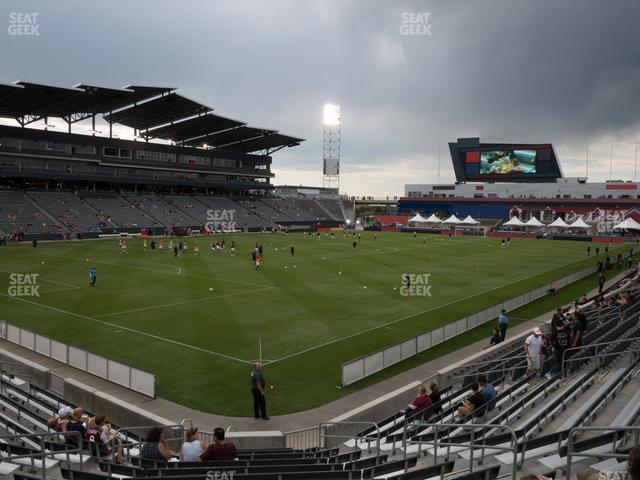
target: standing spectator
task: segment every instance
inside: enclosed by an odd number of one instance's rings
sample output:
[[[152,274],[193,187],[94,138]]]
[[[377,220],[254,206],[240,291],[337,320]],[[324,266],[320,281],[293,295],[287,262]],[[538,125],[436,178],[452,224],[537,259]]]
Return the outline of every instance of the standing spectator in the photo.
[[[533,333],[525,340],[524,349],[527,356],[527,369],[524,376],[528,376],[536,373],[540,368],[542,343],[543,345],[542,333],[540,329],[537,327],[533,329]]]
[[[501,314],[498,318],[498,325],[500,333],[501,341],[504,341],[506,337],[506,332],[508,325],[509,321],[507,316],[506,315],[506,310],[502,308],[501,313]]]
[[[600,294],[603,292],[605,283],[605,276],[604,271],[600,271],[598,276],[598,280],[599,290],[598,290]]]
[[[200,439],[200,435],[197,427],[191,427],[186,431],[185,438],[185,443],[182,445],[179,456],[180,462],[197,462],[199,457],[205,449],[205,445],[204,441]]]
[[[433,405],[437,405],[433,411],[434,414],[438,414],[442,412],[442,408],[440,404],[441,400],[441,396],[438,385],[433,381],[430,385],[431,394],[430,392],[429,396]]]
[[[251,389],[253,397],[254,411],[254,418],[268,420],[271,418],[267,415],[266,408],[265,389],[266,383],[261,370],[262,366],[259,362],[256,362],[251,373]]]
[[[571,344],[571,348],[581,347],[585,328],[585,326],[578,315],[574,316],[573,329]]]
[[[412,403],[408,405],[406,409],[400,411],[405,414],[405,418],[409,418],[422,412],[426,409],[432,405],[431,399],[426,393],[426,389],[423,385],[418,388],[418,396],[414,399]],[[432,415],[430,414],[425,418],[428,418]]]
[[[547,373],[546,378],[550,378],[561,371],[564,352],[569,348],[570,342],[570,334],[562,323],[557,326],[555,331],[552,332],[551,339],[554,351],[554,367]]]
[[[478,376],[478,383],[480,388],[480,392],[483,398],[483,404],[487,404],[487,410],[490,411],[495,408],[495,402],[493,402],[497,395],[495,388],[492,384],[487,382],[487,376],[483,374]]]
[[[214,429],[214,443],[207,447],[205,451],[198,457],[197,462],[201,463],[205,461],[226,460],[226,461],[237,460],[237,451],[235,445],[231,442],[225,442],[225,432],[223,428],[218,427]]]
[[[148,430],[146,437],[141,450],[141,458],[158,462],[166,462],[170,460],[172,456],[171,452],[167,446],[163,437],[163,429],[160,427],[153,427]]]

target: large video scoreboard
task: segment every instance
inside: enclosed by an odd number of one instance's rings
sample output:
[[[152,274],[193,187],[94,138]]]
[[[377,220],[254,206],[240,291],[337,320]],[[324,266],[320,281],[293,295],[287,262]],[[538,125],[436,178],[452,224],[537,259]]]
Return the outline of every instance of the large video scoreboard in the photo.
[[[480,143],[479,138],[465,138],[449,144],[451,154],[457,181],[508,182],[540,182],[563,176],[553,148],[552,144]]]

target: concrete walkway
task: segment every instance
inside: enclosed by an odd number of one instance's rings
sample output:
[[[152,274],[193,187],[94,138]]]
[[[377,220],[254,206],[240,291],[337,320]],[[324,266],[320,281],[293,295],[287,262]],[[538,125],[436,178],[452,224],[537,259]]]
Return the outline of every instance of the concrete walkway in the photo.
[[[203,431],[210,431],[217,426],[229,427],[234,426],[240,431],[276,430],[285,432],[319,425],[390,392],[416,381],[424,381],[435,375],[441,370],[488,347],[488,338],[464,347],[445,355],[322,406],[302,412],[272,417],[270,421],[256,420],[251,417],[229,417],[211,414],[192,409],[162,398],[152,399],[41,355],[4,340],[0,340],[0,347],[30,360],[50,369],[52,373],[62,378],[71,378],[144,409],[154,414],[178,423],[185,419],[189,419]],[[553,311],[517,325],[508,331],[507,336],[520,334],[550,320]],[[625,274],[621,273],[606,282],[606,288],[619,281]],[[597,288],[588,294],[593,295],[597,293]],[[193,395],[199,395],[196,390]]]

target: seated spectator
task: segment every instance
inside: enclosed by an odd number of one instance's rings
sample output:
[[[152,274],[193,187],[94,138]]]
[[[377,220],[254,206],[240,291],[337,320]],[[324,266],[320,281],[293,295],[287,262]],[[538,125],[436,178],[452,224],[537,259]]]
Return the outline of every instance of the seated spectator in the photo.
[[[60,430],[64,432],[78,432],[81,436],[80,438],[75,434],[64,435],[65,439],[65,443],[78,447],[82,446],[81,438],[84,438],[86,433],[86,428],[83,421],[84,413],[83,408],[78,407],[73,410],[72,416]]]
[[[50,427],[56,429],[54,430],[62,431],[62,429],[73,413],[73,409],[68,406],[63,406],[58,410],[57,414],[52,417],[48,419],[47,423]]]
[[[141,458],[158,462],[167,462],[173,457],[163,438],[163,429],[160,427],[152,427],[147,433],[146,437],[141,450]]]
[[[433,381],[430,385],[431,394],[430,392],[429,396],[433,405],[437,405],[433,411],[433,414],[438,414],[442,413],[442,407],[440,404],[441,400],[441,396],[438,385]]]
[[[495,402],[493,402],[497,395],[495,388],[491,383],[487,383],[487,379],[486,375],[478,375],[478,383],[480,387],[480,392],[483,398],[483,404],[487,404],[487,410],[490,411],[495,408]]]
[[[223,428],[217,427],[214,431],[214,443],[208,446],[206,450],[198,457],[197,462],[199,463],[207,461],[224,460],[237,460],[237,453],[235,445],[231,442],[225,442],[225,432]]]
[[[490,339],[490,343],[489,347],[496,345],[501,342],[501,336],[498,330],[494,328],[491,335]]]
[[[581,346],[585,330],[585,326],[578,316],[574,316],[572,340],[570,345],[572,349]]]
[[[579,305],[583,305],[587,303],[588,303],[588,299],[586,293],[576,302]]]
[[[408,405],[406,409],[400,411],[405,414],[405,418],[409,418],[415,415],[420,413],[432,405],[431,399],[426,393],[426,389],[423,385],[418,388],[418,395],[411,404]],[[432,415],[430,414],[426,417],[428,418]]]
[[[474,382],[471,387],[473,393],[458,406],[457,411],[459,419],[466,417],[472,414],[476,408],[479,408],[483,403],[483,398],[480,392],[480,388],[478,383]]]
[[[88,420],[85,433],[85,438],[91,445],[90,447],[93,455],[101,457],[108,457],[112,455],[113,451],[111,444],[113,438],[113,434],[111,430],[111,424],[107,422],[105,416],[97,416]],[[119,461],[120,455],[120,448],[116,449],[115,457],[116,461]]]
[[[179,456],[180,462],[195,462],[205,449],[205,445],[204,441],[200,439],[198,428],[192,427],[186,431],[186,440],[181,447]]]

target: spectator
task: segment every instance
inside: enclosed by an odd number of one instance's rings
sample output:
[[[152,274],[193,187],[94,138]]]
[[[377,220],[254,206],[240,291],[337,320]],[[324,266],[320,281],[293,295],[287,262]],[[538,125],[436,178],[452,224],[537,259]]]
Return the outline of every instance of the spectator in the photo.
[[[253,397],[254,411],[254,418],[268,420],[271,418],[267,415],[266,408],[265,389],[266,383],[261,370],[262,365],[258,362],[256,362],[251,373],[251,388]]]
[[[441,396],[438,385],[433,381],[430,385],[431,394],[430,392],[429,396],[431,400],[432,404],[437,406],[433,409],[433,414],[440,414],[442,411],[442,407],[440,404],[441,400]]]
[[[571,348],[581,347],[582,343],[585,327],[582,322],[578,316],[574,316],[573,329],[571,344]]]
[[[533,329],[533,333],[525,340],[524,349],[527,356],[527,369],[524,376],[528,376],[536,373],[540,368],[542,343],[543,345],[542,333],[540,329],[537,327]]]
[[[217,427],[214,431],[214,443],[208,446],[204,452],[198,457],[197,462],[200,463],[206,461],[224,460],[228,461],[233,460],[237,460],[237,451],[235,445],[231,442],[225,442],[225,432],[223,428]]]
[[[84,410],[77,406],[73,411],[72,416],[61,429],[64,432],[78,432],[83,439],[86,433],[86,428],[83,422]],[[82,441],[78,442],[79,438],[76,434],[65,434],[65,443],[78,447],[82,447]]]
[[[489,347],[493,346],[501,342],[501,337],[500,333],[497,328],[496,330],[495,327],[492,331],[492,334],[490,338],[490,343]]]
[[[562,362],[565,351],[569,348],[570,342],[570,336],[564,325],[561,323],[551,335],[551,342],[553,346],[554,354],[554,367],[547,373],[546,378],[551,378],[551,376],[560,372],[562,368]]]
[[[185,440],[180,450],[179,456],[180,462],[197,462],[198,457],[202,454],[205,449],[205,445],[204,441],[200,439],[200,435],[197,427],[191,427],[186,431]]]
[[[400,411],[405,414],[405,418],[409,418],[424,411],[426,409],[432,405],[431,398],[427,395],[425,386],[420,386],[418,389],[418,395],[411,404],[408,405],[406,409]],[[428,418],[432,415],[430,414],[426,417]]]
[[[93,455],[101,457],[108,457],[112,455],[113,451],[111,444],[112,438],[111,426],[109,422],[106,421],[106,417],[102,415],[91,418],[88,420],[85,433],[85,438],[91,445],[91,450]],[[119,461],[121,451],[117,448],[115,457],[117,462]]]
[[[163,429],[160,427],[152,427],[147,433],[144,443],[141,450],[141,458],[158,462],[166,462],[171,459],[172,455],[163,438]]]
[[[502,308],[501,313],[501,314],[498,318],[498,326],[500,333],[501,341],[504,341],[506,337],[506,332],[508,325],[508,318],[506,315],[506,310]]]
[[[601,294],[603,292],[605,283],[605,275],[603,271],[600,271],[599,275],[598,276],[598,284],[599,288],[598,292]]]
[[[473,393],[458,406],[457,411],[460,420],[461,419],[472,414],[476,408],[480,407],[483,403],[483,398],[480,392],[480,388],[478,383],[474,382],[471,387]]]
[[[480,392],[483,398],[483,404],[487,404],[487,410],[490,411],[495,408],[495,402],[493,402],[497,395],[495,388],[491,383],[487,383],[487,376],[483,374],[478,376],[478,383],[480,387]]]
[[[52,417],[48,419],[47,423],[50,427],[60,431],[64,428],[64,424],[69,420],[73,413],[73,409],[68,406],[63,406],[58,410],[57,414]]]

